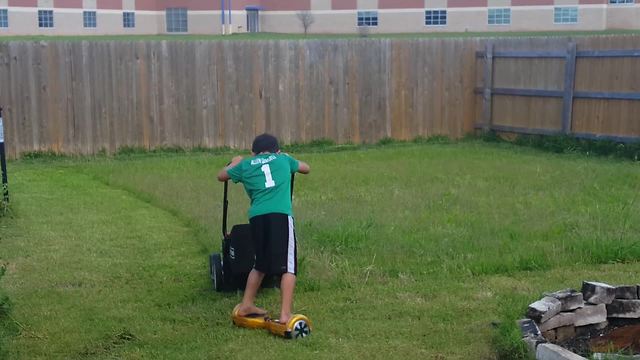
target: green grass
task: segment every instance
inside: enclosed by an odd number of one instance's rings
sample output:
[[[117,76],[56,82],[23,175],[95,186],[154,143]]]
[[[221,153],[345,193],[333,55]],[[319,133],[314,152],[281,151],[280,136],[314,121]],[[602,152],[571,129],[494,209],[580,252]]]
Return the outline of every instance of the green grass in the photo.
[[[82,36],[4,36],[0,37],[0,41],[37,41],[50,40],[79,41],[86,40],[93,41],[97,40],[148,41],[171,40],[191,41],[240,40],[309,40],[324,39],[328,40],[339,39],[353,39],[362,38],[361,34],[307,34],[271,33],[238,33],[230,36],[216,35],[104,35],[92,36],[88,35]],[[366,38],[375,39],[409,39],[432,38],[457,38],[480,37],[497,37],[574,36],[615,35],[635,35],[640,34],[640,30],[605,30],[603,31],[553,31],[505,32],[449,32],[427,33],[395,33],[367,34]]]
[[[207,253],[219,251],[222,185],[215,181],[215,175],[233,153],[183,152],[145,154],[130,150],[114,157],[28,159],[9,163],[12,202],[10,215],[0,219],[0,244],[7,271],[0,284],[12,301],[11,318],[2,318],[2,355],[14,359],[130,359],[161,358],[182,359],[227,358],[278,358],[329,359],[343,358],[514,359],[522,357],[514,322],[542,292],[580,286],[582,280],[591,279],[613,283],[637,283],[640,254],[640,163],[629,161],[549,153],[519,146],[478,142],[402,144],[384,141],[385,146],[370,146],[351,151],[321,152],[322,145],[289,147],[312,166],[312,174],[297,177],[294,204],[300,248],[300,274],[295,303],[297,310],[310,316],[316,327],[312,337],[302,342],[287,342],[262,332],[233,328],[228,314],[241,295],[212,293],[207,274]],[[233,185],[230,194],[230,224],[244,222],[247,201],[241,187]],[[260,295],[259,304],[277,311],[278,293],[269,289]]]

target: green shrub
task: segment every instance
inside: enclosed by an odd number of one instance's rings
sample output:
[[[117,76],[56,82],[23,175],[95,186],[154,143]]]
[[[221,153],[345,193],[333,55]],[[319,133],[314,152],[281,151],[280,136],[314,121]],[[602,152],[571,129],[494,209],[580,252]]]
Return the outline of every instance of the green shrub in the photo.
[[[523,315],[528,299],[520,295],[508,295],[499,300],[501,312],[501,321],[495,325],[495,333],[493,338],[493,342],[496,353],[496,358],[500,360],[526,360],[533,359],[534,355],[529,352],[528,348],[522,339],[522,333],[516,321],[523,317],[518,314]]]
[[[518,135],[514,140],[510,141],[506,140],[494,131],[477,135],[469,135],[464,138],[469,139],[478,139],[488,142],[509,142],[517,145],[530,147],[554,153],[577,153],[589,156],[605,156],[628,159],[635,161],[640,161],[640,142],[630,143],[623,143],[602,139],[604,140],[581,139],[566,135],[555,135],[551,136],[541,135]]]
[[[332,140],[327,138],[322,138],[318,139],[315,139],[307,143],[300,143],[296,142],[289,144],[281,144],[282,151],[294,153],[299,152],[313,152],[324,151],[335,147],[336,143]]]
[[[427,137],[419,136],[415,137],[412,142],[418,144],[448,144],[452,143],[451,139],[446,136],[442,135],[434,135],[432,136]]]
[[[4,196],[6,189],[7,189],[5,184],[0,184],[0,217],[2,217],[6,215],[9,211],[9,204],[7,200],[6,202]],[[0,178],[2,177],[2,173],[0,170]]]
[[[387,145],[394,144],[400,142],[400,141],[395,139],[391,137],[384,137],[378,141],[377,144],[382,146]]]
[[[125,146],[118,148],[118,149],[115,154],[117,156],[128,156],[147,153],[149,152],[149,150],[143,147],[135,146]]]
[[[11,304],[8,297],[2,289],[1,287],[0,290],[0,318],[6,318],[9,313],[11,308]],[[0,266],[0,281],[6,272],[6,264],[5,266],[4,264]]]
[[[5,345],[8,338],[16,335],[18,330],[16,324],[10,316],[11,308],[11,303],[8,297],[5,293],[1,286],[0,289],[0,358],[6,358],[6,349]],[[6,271],[6,267],[4,264],[0,266],[0,281],[4,275]]]
[[[50,151],[36,151],[24,152],[20,154],[20,158],[29,160],[40,159],[51,160],[63,158],[67,157],[66,155],[49,150]]]

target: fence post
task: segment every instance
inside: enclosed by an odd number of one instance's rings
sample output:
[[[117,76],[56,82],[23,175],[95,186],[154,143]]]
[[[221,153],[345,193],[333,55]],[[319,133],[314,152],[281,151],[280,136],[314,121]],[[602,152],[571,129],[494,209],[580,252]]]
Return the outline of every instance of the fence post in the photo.
[[[2,107],[0,107],[0,168],[2,175],[2,183],[3,201],[5,205],[8,204],[9,200],[8,183],[7,177],[6,158],[4,140],[3,120],[2,115]]]
[[[575,85],[576,63],[576,42],[569,42],[567,52],[565,66],[564,89],[562,120],[562,133],[566,135],[571,133],[572,125],[572,116]]]
[[[492,98],[493,76],[493,53],[494,45],[492,41],[488,40],[485,45],[485,50],[483,80],[483,131],[488,133],[491,129],[492,121]]]

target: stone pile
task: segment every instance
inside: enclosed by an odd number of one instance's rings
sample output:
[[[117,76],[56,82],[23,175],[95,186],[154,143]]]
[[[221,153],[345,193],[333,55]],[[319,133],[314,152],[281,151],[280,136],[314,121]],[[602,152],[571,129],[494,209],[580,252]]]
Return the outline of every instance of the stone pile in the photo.
[[[612,286],[604,283],[584,281],[580,292],[572,289],[568,289],[546,294],[543,298],[529,305],[527,312],[527,319],[520,320],[519,324],[523,332],[523,338],[534,352],[539,344],[548,342],[557,343],[588,333],[596,329],[604,329],[608,324],[608,318],[619,318],[636,319],[640,318],[640,286]]]

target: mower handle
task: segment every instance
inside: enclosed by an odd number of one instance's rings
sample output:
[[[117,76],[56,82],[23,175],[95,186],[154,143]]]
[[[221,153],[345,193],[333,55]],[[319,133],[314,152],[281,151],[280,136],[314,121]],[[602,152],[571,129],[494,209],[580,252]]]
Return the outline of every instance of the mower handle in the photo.
[[[223,208],[222,231],[223,238],[227,236],[228,232],[227,231],[228,206],[228,180],[224,180]],[[295,177],[295,173],[291,173],[291,185],[290,194],[292,200],[293,198],[294,185]]]
[[[223,207],[223,212],[222,231],[223,237],[226,237],[227,233],[227,223],[228,201],[228,180],[225,180],[224,183]]]

